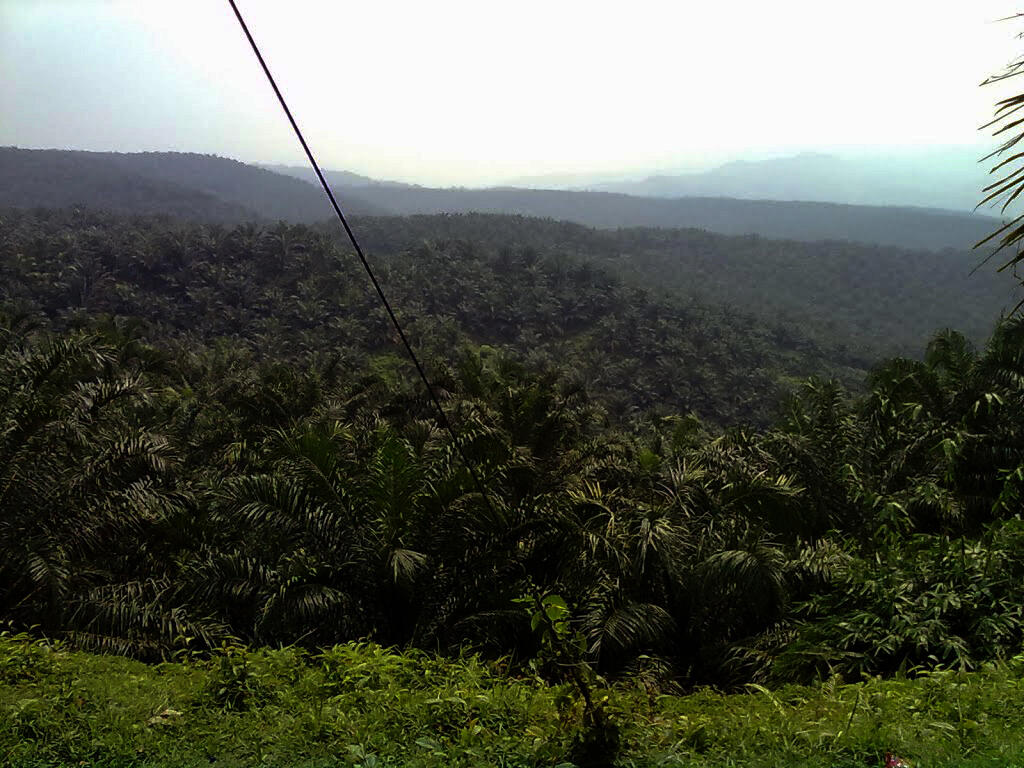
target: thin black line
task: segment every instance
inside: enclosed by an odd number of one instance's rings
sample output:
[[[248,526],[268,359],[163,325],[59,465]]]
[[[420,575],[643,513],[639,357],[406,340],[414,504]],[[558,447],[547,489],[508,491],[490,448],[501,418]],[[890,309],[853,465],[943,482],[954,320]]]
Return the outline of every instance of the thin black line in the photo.
[[[437,411],[442,425],[451,437],[453,444],[487,506],[494,511],[487,493],[473,465],[468,461],[455,432],[426,373],[401,326],[357,239],[332,190],[312,152],[245,21],[234,0],[227,0],[231,7],[283,110],[339,220],[343,227],[362,265],[417,371]]]

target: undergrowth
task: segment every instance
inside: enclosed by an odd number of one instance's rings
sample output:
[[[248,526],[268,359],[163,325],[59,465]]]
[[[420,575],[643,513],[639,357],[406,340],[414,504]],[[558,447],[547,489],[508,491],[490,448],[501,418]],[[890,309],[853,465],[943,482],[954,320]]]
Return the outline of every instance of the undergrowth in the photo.
[[[212,658],[188,658],[156,665],[69,650],[20,635],[0,635],[0,765],[24,768],[67,766],[114,768],[192,768],[196,766],[286,766],[290,768],[326,768],[330,766],[566,766],[580,731],[581,705],[569,686],[549,686],[538,680],[508,676],[502,664],[471,657],[444,661],[419,652],[397,652],[371,644],[347,644],[313,655],[291,648],[255,651],[229,645]],[[759,768],[879,766],[888,748],[920,768],[1024,766],[1024,657],[971,672],[937,672],[904,679],[869,679],[850,685],[835,679],[816,686],[754,687],[736,695],[704,690],[685,695],[661,695],[625,684],[596,692],[621,739],[616,765]]]

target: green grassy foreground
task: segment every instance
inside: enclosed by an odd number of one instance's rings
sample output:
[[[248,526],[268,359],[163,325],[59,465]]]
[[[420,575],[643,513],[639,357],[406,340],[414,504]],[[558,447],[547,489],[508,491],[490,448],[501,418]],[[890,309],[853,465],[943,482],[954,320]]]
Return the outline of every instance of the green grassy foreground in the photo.
[[[581,716],[570,689],[504,675],[500,666],[471,658],[444,661],[418,653],[396,653],[371,644],[346,644],[314,656],[294,650],[254,651],[228,648],[218,658],[149,665],[122,658],[71,651],[10,635],[0,637],[0,766],[186,767],[191,766],[565,766]],[[607,691],[610,718],[621,730],[622,751],[617,764],[628,766],[875,766],[887,747],[923,768],[942,766],[1024,766],[1024,656],[970,673],[945,672],[909,679],[787,688],[728,695],[707,691],[681,696],[654,695],[636,688],[617,687]]]

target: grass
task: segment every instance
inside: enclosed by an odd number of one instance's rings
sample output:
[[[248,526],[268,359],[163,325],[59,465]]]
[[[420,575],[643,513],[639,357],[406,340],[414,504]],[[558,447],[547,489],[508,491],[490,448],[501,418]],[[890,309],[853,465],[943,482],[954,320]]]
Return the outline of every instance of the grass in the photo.
[[[447,661],[416,652],[399,653],[370,644],[348,644],[312,656],[293,649],[252,651],[227,647],[215,658],[149,665],[123,658],[76,652],[20,636],[0,635],[0,765],[21,768],[64,766],[115,768],[192,768],[196,766],[277,766],[299,768],[338,766],[566,766],[578,731],[581,711],[569,689],[505,675],[500,665],[470,657]],[[620,730],[622,746],[616,765],[759,768],[879,766],[884,749],[891,749],[921,768],[1024,766],[1024,657],[971,672],[940,672],[909,679],[768,689],[752,687],[745,693],[728,695],[706,690],[683,696],[654,695],[631,686],[604,690],[610,717]]]

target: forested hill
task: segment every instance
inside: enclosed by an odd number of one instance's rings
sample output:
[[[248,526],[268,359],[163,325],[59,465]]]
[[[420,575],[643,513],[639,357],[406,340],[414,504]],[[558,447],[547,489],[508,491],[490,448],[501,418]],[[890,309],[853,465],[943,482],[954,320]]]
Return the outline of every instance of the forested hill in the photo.
[[[625,285],[608,272],[555,250],[542,256],[532,248],[500,247],[473,240],[448,240],[410,248],[374,248],[380,276],[414,342],[439,367],[453,363],[462,345],[499,346],[537,371],[556,364],[570,370],[602,399],[612,414],[624,417],[641,410],[695,412],[711,423],[767,422],[794,381],[812,374],[835,375],[848,383],[860,383],[868,360],[811,341],[796,329],[689,299],[656,298],[641,288]],[[250,225],[229,229],[150,218],[131,218],[87,212],[9,212],[0,213],[0,306],[17,307],[62,327],[109,315],[143,320],[143,336],[152,342],[228,343],[268,359],[310,360],[339,354],[353,370],[372,357],[387,367],[406,365],[392,332],[353,257],[333,237],[299,225],[280,224],[266,230]]]
[[[0,149],[0,206],[59,208],[74,204],[128,213],[166,213],[188,218],[236,222],[260,218],[275,221],[313,222],[333,215],[329,205],[320,189],[297,179],[223,157],[173,152],[122,153],[55,150],[34,150],[6,147]],[[346,197],[346,207],[354,213],[382,214],[388,211],[350,195]]]
[[[765,237],[806,241],[835,240],[889,245],[917,249],[968,249],[998,226],[995,218],[929,208],[871,206],[816,202],[765,200],[701,196],[661,198],[603,192],[505,188],[479,189],[440,189],[380,182],[342,172],[327,172],[333,184],[359,200],[369,202],[400,215],[474,212],[514,214],[563,220],[603,229],[642,227],[702,229],[721,234],[755,234]],[[307,180],[311,176],[307,168],[278,166],[274,168]]]
[[[220,670],[235,703],[263,695],[237,644],[301,647],[319,655],[333,645],[370,637],[382,645],[499,657],[524,676],[566,683],[567,671],[643,682],[646,697],[663,685],[734,687],[823,680],[834,690],[840,681],[919,670],[974,668],[1018,655],[1024,638],[1024,525],[1024,321],[1004,322],[979,351],[954,330],[937,332],[919,360],[864,361],[809,340],[797,329],[700,302],[653,295],[562,249],[442,237],[407,248],[410,232],[363,224],[380,277],[436,384],[454,434],[444,431],[356,262],[331,230],[290,224],[222,226],[93,212],[0,210],[0,618],[15,631],[30,630],[77,645],[154,660],[223,648],[223,661],[200,663]],[[565,639],[538,637],[539,614]],[[864,383],[855,399],[831,376]],[[512,226],[506,218],[466,217],[470,223]]]
[[[387,661],[395,682],[380,686],[375,668],[333,645],[371,638],[382,645],[497,658],[517,676],[558,683],[563,703],[572,669],[600,702],[605,679],[629,679],[649,704],[668,685],[732,688],[819,680],[828,691],[877,675],[918,676],[953,689],[946,710],[982,721],[957,672],[1019,657],[1024,635],[1024,321],[1004,322],[980,351],[952,330],[937,333],[919,361],[898,358],[878,363],[855,400],[833,380],[788,380],[809,371],[827,377],[841,361],[792,332],[727,311],[657,299],[573,258],[451,240],[373,256],[415,344],[423,350],[455,435],[442,429],[351,256],[329,235],[301,225],[222,228],[81,212],[0,213],[0,618],[6,627],[157,662],[180,652],[217,677],[185,702],[211,702],[216,723],[250,710],[263,721],[288,719],[297,709],[265,687],[268,680],[298,680],[292,663],[250,666],[239,644],[302,649],[328,676],[302,688],[335,703],[341,690],[391,702],[427,692],[404,661]],[[55,761],[98,754],[68,674],[54,672],[46,651],[19,658],[6,643],[0,675],[20,691],[0,729],[12,746],[40,736],[39,722],[68,722],[91,739],[80,752],[46,751]],[[724,423],[779,413],[772,427],[715,430],[688,415],[691,408]],[[839,705],[829,692],[831,718],[848,730],[861,694]],[[774,695],[762,687],[750,695],[770,711],[793,699],[793,688]],[[914,703],[925,691],[905,700],[916,727],[938,731]],[[451,734],[480,713],[456,703]],[[429,677],[468,701],[433,662]],[[62,687],[49,702],[29,674]],[[105,702],[105,689],[90,688],[81,701]],[[779,390],[794,391],[778,409]],[[834,724],[822,740],[836,745]]]
[[[480,190],[360,187],[359,197],[403,215],[454,212],[508,213],[558,219],[606,229],[625,227],[696,228],[723,234],[757,234],[765,237],[815,241],[829,239],[927,249],[969,248],[998,226],[996,219],[927,209],[858,206],[811,202],[788,202],[718,198],[644,198],[612,193],[509,189]]]
[[[731,200],[659,200],[595,193],[518,190],[437,190],[383,183],[350,174],[331,177],[341,184],[343,203],[359,220],[360,233],[372,248],[395,253],[429,239],[469,239],[496,251],[513,243],[546,254],[570,253],[574,258],[612,272],[633,285],[754,315],[770,326],[801,327],[800,338],[811,338],[822,348],[847,347],[854,358],[873,360],[894,354],[915,355],[937,327],[956,327],[977,343],[987,337],[1000,313],[1017,304],[1013,285],[988,268],[971,273],[983,254],[966,250],[905,249],[848,242],[889,231],[895,240],[953,240],[958,227],[969,222],[977,239],[987,233],[988,220],[919,210]],[[128,213],[167,213],[183,219],[231,224],[246,220],[323,222],[330,211],[320,190],[302,180],[219,157],[173,153],[120,154],[0,148],[0,203],[21,207],[82,205]],[[797,239],[782,241],[749,235],[726,236],[696,229],[665,229],[662,214],[673,206],[698,207],[707,203],[706,216],[678,218],[723,229],[744,229],[745,211],[765,213],[762,229],[791,234]],[[384,210],[457,209],[522,210],[525,216],[478,214],[366,217]],[[812,234],[837,234],[830,212],[840,211],[864,236],[844,229],[841,239],[809,243]],[[575,218],[599,225],[592,229],[560,219]],[[642,220],[650,227],[611,228]]]
[[[544,252],[561,252],[614,272],[629,283],[678,296],[692,296],[766,318],[772,323],[794,325],[825,346],[847,345],[873,360],[897,354],[916,356],[937,328],[956,327],[979,345],[989,335],[1000,314],[1013,308],[1024,295],[1016,285],[990,265],[976,270],[982,259],[978,252],[912,250],[835,241],[813,243],[771,240],[755,236],[724,236],[703,231],[638,228],[604,231],[564,222],[524,217],[470,214],[451,216],[415,216],[404,218],[359,218],[359,234],[371,248],[395,250],[429,238],[465,238],[499,247],[514,243]]]
[[[163,179],[137,173],[96,153],[39,151],[0,148],[0,206],[58,208],[79,205],[91,205],[118,212],[145,214],[165,214],[183,218],[227,222],[257,218],[256,212],[240,204],[228,202],[211,193],[188,187]]]
[[[437,189],[380,182],[332,171],[344,208],[351,214],[394,215],[474,212],[515,214],[564,220],[604,229],[624,227],[697,228],[724,234],[749,234],[806,241],[843,240],[923,249],[968,248],[996,228],[996,219],[929,209],[876,207],[812,202],[788,202],[701,197],[662,199],[608,193],[513,189]],[[169,197],[167,212],[188,215],[194,210],[209,210],[204,219],[236,220],[223,205],[240,206],[265,219],[310,222],[327,218],[331,212],[321,192],[309,182],[306,169],[280,168],[291,176],[220,157],[181,153],[118,154],[0,148],[0,204],[22,207],[80,204],[132,213],[154,213],[160,197],[136,192],[140,184],[174,184],[173,192],[161,186],[160,194]],[[185,190],[196,190],[196,200],[190,205],[173,199]]]

